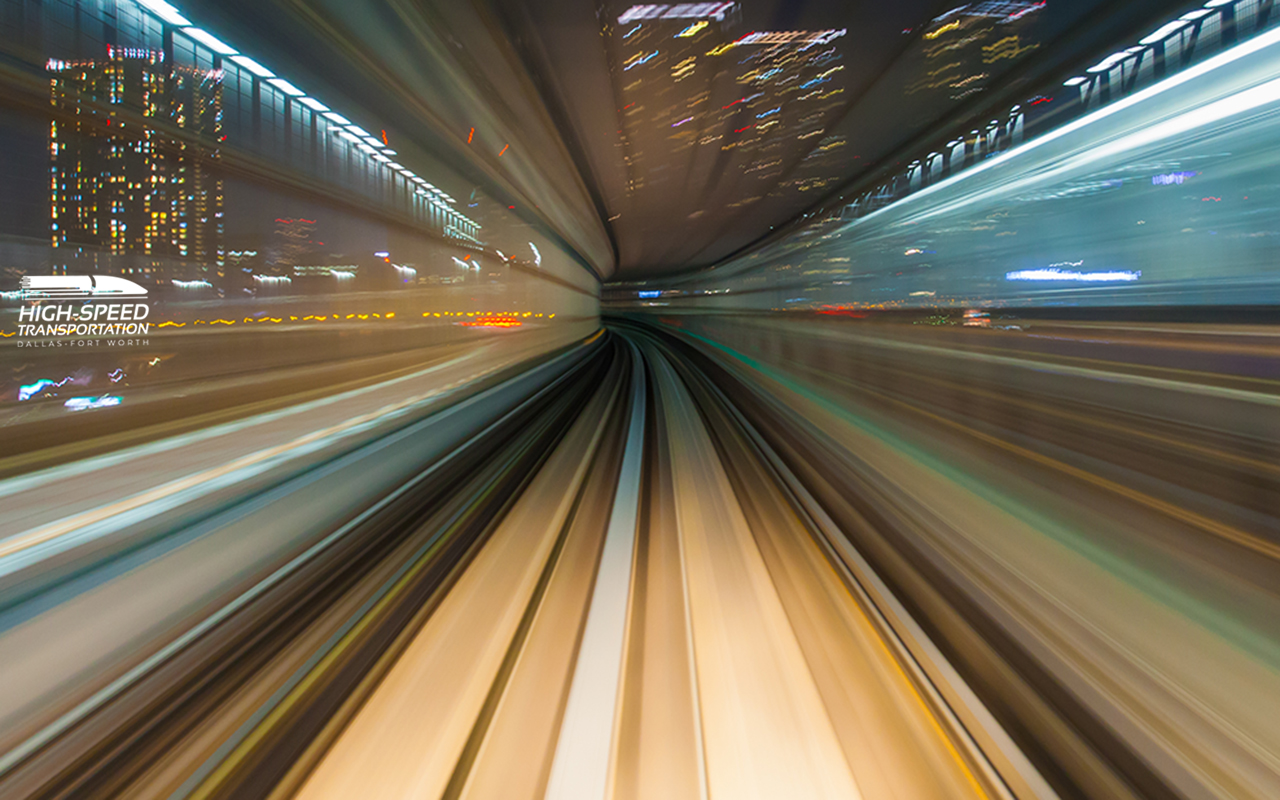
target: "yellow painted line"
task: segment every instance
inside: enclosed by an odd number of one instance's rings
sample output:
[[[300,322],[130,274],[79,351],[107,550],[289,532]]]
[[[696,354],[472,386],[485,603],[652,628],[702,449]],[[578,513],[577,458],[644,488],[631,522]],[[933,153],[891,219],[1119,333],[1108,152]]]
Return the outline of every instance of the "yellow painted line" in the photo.
[[[977,796],[984,798],[991,797],[971,769],[969,761],[956,745],[953,734],[943,727],[934,711],[919,690],[915,679],[904,669],[899,657],[885,642],[885,636],[866,612],[859,597],[854,594],[833,562],[818,547],[820,559],[835,578],[835,582],[851,601],[857,615],[867,626],[877,644],[902,680],[910,695],[923,711],[933,729],[944,743],[947,751],[953,758]],[[792,517],[798,530],[804,530],[809,526],[796,512],[794,508],[788,506],[786,510]],[[868,594],[867,601],[874,602]]]

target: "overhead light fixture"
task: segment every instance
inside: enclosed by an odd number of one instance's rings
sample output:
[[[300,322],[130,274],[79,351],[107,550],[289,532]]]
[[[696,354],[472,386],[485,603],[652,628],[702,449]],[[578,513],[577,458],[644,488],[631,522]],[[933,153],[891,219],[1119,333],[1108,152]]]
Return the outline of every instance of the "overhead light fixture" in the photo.
[[[175,8],[163,0],[135,0],[137,4],[150,11],[167,23],[177,26],[188,26],[192,24]]]
[[[271,85],[288,95],[295,97],[300,97],[306,94],[289,82],[281,78],[273,78],[266,81]]]
[[[1094,66],[1087,68],[1086,72],[1093,73],[1098,73],[1108,71],[1131,56],[1130,52],[1124,51],[1120,51],[1107,57]]]
[[[320,112],[328,111],[328,107],[313,98],[307,97],[300,97],[299,102],[315,111]]]
[[[259,77],[264,78],[274,77],[274,73],[256,61],[246,56],[240,55],[234,55],[229,59],[234,63]]]
[[[341,125],[351,125],[350,121],[336,112],[328,111],[322,115],[327,119]]]
[[[198,28],[192,27],[182,28],[182,32],[220,55],[235,55],[237,51],[210,34]]]
[[[1176,20],[1162,26],[1147,36],[1139,40],[1141,45],[1152,45],[1162,41],[1174,33],[1188,26],[1190,23],[1185,20]]]

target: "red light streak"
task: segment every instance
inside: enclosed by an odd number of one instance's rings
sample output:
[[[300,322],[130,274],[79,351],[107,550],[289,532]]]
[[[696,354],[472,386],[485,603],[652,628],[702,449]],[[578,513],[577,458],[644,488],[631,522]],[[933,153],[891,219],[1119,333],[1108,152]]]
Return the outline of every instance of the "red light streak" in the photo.
[[[505,154],[509,148],[510,144],[506,144],[499,153],[497,157],[500,157]]]
[[[512,317],[506,316],[483,316],[473,320],[459,322],[458,324],[465,327],[512,328],[523,326],[523,322]]]
[[[471,127],[468,135],[467,142],[468,144],[472,143],[473,138],[475,129]]]

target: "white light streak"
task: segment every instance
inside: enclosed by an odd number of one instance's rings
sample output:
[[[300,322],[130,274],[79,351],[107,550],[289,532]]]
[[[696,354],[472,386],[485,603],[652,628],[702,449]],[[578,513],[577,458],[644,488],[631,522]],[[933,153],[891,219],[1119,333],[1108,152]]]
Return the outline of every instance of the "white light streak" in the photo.
[[[1013,281],[1065,281],[1088,282],[1127,282],[1136,281],[1141,275],[1141,271],[1114,271],[1082,272],[1052,268],[1045,269],[1023,270],[1006,273],[1006,280]]]

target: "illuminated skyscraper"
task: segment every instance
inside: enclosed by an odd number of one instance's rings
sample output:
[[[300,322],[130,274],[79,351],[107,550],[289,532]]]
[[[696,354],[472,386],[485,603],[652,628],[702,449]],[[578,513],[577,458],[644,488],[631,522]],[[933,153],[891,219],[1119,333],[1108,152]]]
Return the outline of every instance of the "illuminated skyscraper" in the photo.
[[[931,20],[923,34],[924,64],[919,67],[920,77],[906,87],[907,94],[923,92],[956,101],[986,89],[1002,61],[1017,60],[1039,47],[1038,43],[1026,40],[1027,30],[1036,13],[1046,7],[1044,0],[985,0],[978,3],[958,6]]]
[[[291,268],[297,265],[315,262],[319,254],[319,249],[322,244],[314,238],[317,221],[300,218],[276,218],[274,237],[267,257],[268,265],[276,270],[278,274],[285,275],[291,273]]]
[[[826,154],[844,145],[843,137],[828,135],[826,128],[838,115],[844,102],[843,57],[837,41],[847,33],[842,30],[753,32],[736,39],[731,46],[738,61],[737,81],[742,90],[734,132],[741,134],[739,149],[745,174],[766,182],[788,174],[793,176],[781,189],[807,190],[837,180],[833,174],[822,174]],[[796,159],[804,157],[805,175],[795,175]]]
[[[694,215],[708,204],[748,205],[770,191],[796,193],[822,187],[836,180],[829,162],[842,155],[845,139],[826,130],[848,99],[844,96],[843,56],[838,42],[846,30],[737,31],[743,11],[737,3],[705,3],[701,4],[631,6],[605,29],[614,50],[614,81],[621,101],[619,132],[628,168],[629,192],[666,183],[701,183],[698,170],[716,173],[708,178],[719,193],[691,199]],[[655,211],[664,216],[671,212],[665,203]]]
[[[734,2],[633,6],[619,14],[616,25],[605,25],[615,51],[616,65],[614,77],[618,97],[623,99],[621,135],[626,147],[626,161],[630,167],[629,188],[633,192],[648,182],[659,183],[680,178],[680,171],[688,164],[688,151],[727,115],[711,99],[720,82],[731,80],[725,61],[717,56],[731,40],[730,31],[740,20],[740,7]]]
[[[166,278],[202,277],[222,259],[222,182],[214,169],[222,124],[222,73],[167,64],[163,52],[131,48],[108,47],[105,60],[68,62],[50,59],[52,119],[50,130],[51,178],[51,236],[56,271],[90,270]]]

